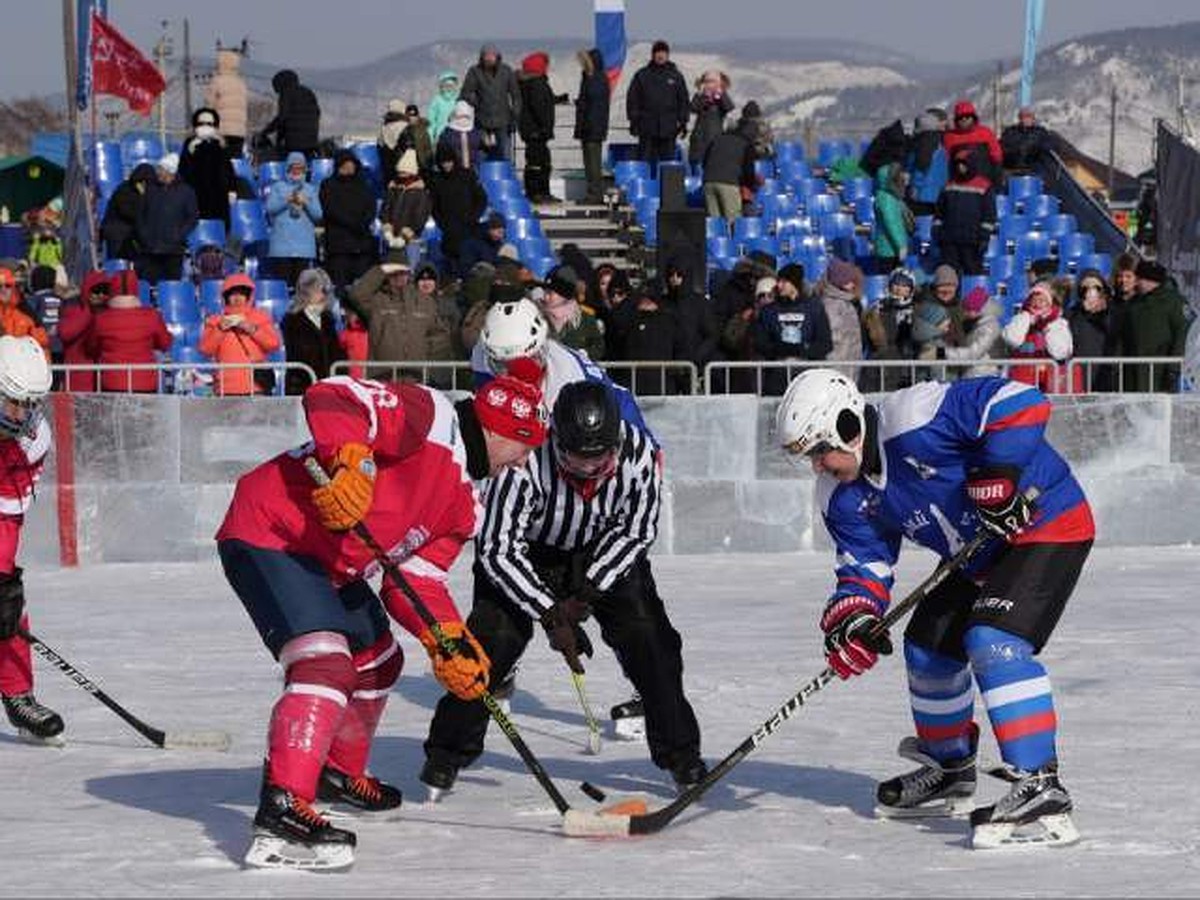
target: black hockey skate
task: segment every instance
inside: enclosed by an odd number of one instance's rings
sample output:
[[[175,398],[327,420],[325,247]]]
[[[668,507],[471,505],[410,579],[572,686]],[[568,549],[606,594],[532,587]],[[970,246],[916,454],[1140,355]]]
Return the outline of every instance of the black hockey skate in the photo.
[[[989,849],[1041,845],[1068,845],[1079,841],[1079,834],[1070,816],[1073,806],[1069,793],[1059,780],[1057,762],[1052,762],[1035,771],[1014,770],[1002,777],[1014,782],[1008,793],[993,805],[981,807],[973,811],[970,819],[972,830],[971,846],[975,849]]]
[[[3,697],[3,704],[8,719],[22,737],[31,742],[57,746],[62,746],[63,742],[60,736],[64,729],[64,722],[59,714],[37,701],[32,692],[18,695]]]
[[[620,739],[631,741],[640,741],[645,739],[644,707],[641,697],[636,695],[629,700],[611,707],[610,716],[613,722],[615,736]]]
[[[353,864],[356,837],[353,832],[335,827],[307,802],[285,789],[270,784],[264,779],[258,810],[254,819],[254,835],[243,861],[249,866],[268,868],[333,870],[347,868]]]
[[[701,781],[709,772],[707,765],[700,757],[696,756],[685,760],[672,767],[671,772],[678,792],[682,793]]]
[[[427,759],[418,778],[428,787],[428,803],[437,803],[443,795],[451,790],[457,778],[458,770],[453,766]]]
[[[384,812],[398,808],[402,803],[402,791],[370,775],[350,776],[329,766],[324,766],[318,784],[317,797],[319,801],[355,811],[370,813]]]
[[[977,780],[975,752],[956,760],[938,761],[921,750],[917,738],[909,736],[903,739],[898,748],[899,755],[921,764],[921,768],[880,783],[877,790],[876,816],[884,818],[915,818],[941,816],[963,816],[971,811]]]

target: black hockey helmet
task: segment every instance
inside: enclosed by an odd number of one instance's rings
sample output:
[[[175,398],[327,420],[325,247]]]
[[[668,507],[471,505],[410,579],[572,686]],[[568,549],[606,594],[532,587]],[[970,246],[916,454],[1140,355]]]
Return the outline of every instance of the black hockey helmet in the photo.
[[[598,457],[615,450],[620,441],[620,413],[612,389],[600,381],[579,381],[567,384],[562,388],[554,405],[552,417],[552,429],[556,450],[587,458]]]

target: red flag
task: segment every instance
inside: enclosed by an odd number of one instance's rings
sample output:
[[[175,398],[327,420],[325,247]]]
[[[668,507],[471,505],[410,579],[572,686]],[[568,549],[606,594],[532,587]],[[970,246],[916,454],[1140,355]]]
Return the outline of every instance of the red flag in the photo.
[[[149,114],[156,99],[166,89],[165,81],[155,66],[132,44],[103,18],[93,12],[91,23],[91,36],[94,92],[124,97],[132,110],[145,115]]]

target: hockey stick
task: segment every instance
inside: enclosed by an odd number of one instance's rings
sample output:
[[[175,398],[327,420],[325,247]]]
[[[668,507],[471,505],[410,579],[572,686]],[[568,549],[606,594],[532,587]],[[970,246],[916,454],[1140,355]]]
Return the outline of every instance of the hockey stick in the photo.
[[[640,835],[656,833],[664,828],[684,810],[700,798],[800,709],[811,697],[837,676],[829,667],[805,684],[768,719],[700,780],[669,804],[653,812],[629,815],[600,815],[573,809],[564,815],[564,830],[569,836],[586,837]],[[879,637],[967,562],[993,535],[981,527],[979,532],[950,558],[944,561],[920,584],[902,600],[892,605],[871,634]],[[1038,495],[1036,489],[1030,487],[1024,495],[1031,501]]]
[[[601,731],[586,694],[583,674],[572,671],[571,673],[574,686],[585,717],[588,730],[588,742],[587,747],[589,754],[598,755],[601,750]]]
[[[102,703],[153,744],[163,749],[207,749],[225,751],[231,746],[231,735],[227,732],[218,730],[198,731],[177,731],[167,732],[149,725],[132,714],[114,700],[95,683],[42,641],[26,630],[19,630],[18,635],[25,640],[36,653],[64,674],[79,687]]]
[[[439,623],[404,576],[399,568],[365,525],[361,521],[351,529],[372,553],[394,585],[398,587],[433,635],[440,649],[448,655],[458,655],[458,644],[446,636]],[[560,814],[567,814],[571,807],[552,781],[542,765],[520,735],[515,725],[502,709],[490,691],[485,690],[480,698],[495,722],[512,744],[532,774],[550,798]],[[310,456],[305,460],[305,467],[312,479],[319,485],[327,485],[332,481],[317,459]]]

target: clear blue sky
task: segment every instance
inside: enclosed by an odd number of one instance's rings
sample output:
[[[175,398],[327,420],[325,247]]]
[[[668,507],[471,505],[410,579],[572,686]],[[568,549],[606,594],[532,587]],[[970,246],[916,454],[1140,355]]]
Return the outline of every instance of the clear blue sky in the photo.
[[[403,48],[443,38],[583,37],[591,33],[592,0],[211,0],[110,0],[110,19],[130,38],[147,52],[159,35],[161,20],[168,19],[179,52],[182,17],[189,17],[193,53],[209,55],[217,38],[235,44],[247,35],[255,42],[251,55],[274,64],[324,68],[367,62]],[[662,36],[677,42],[714,41],[729,37],[839,37],[879,44],[934,61],[960,62],[980,58],[1020,56],[1025,0],[733,0],[626,0],[628,30],[634,39]],[[63,90],[61,0],[21,3],[21,14],[8,16],[5,46],[0,55],[0,98],[48,93]],[[1085,33],[1138,25],[1155,26],[1200,19],[1198,0],[1048,0],[1043,46]]]

